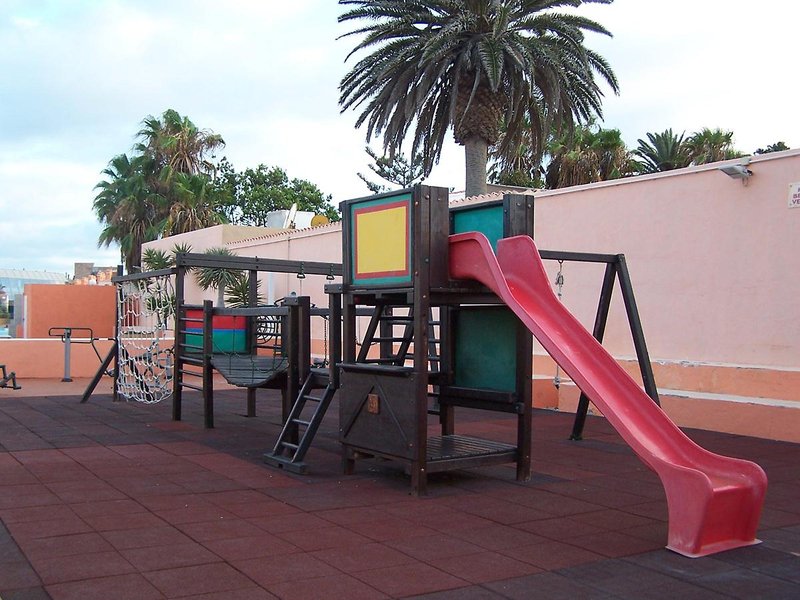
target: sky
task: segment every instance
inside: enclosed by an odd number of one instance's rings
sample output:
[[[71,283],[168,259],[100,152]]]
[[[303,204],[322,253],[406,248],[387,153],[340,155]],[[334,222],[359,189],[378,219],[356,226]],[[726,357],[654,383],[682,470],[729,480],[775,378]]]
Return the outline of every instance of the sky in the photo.
[[[356,113],[340,113],[337,87],[354,60],[344,62],[355,38],[336,39],[351,28],[336,23],[342,8],[333,0],[0,0],[0,201],[0,267],[72,273],[75,261],[107,266],[119,263],[119,248],[97,248],[101,227],[92,210],[95,187],[111,157],[131,150],[143,119],[171,108],[224,138],[226,146],[221,153],[239,170],[263,164],[283,167],[291,178],[308,179],[333,197],[333,203],[370,193],[355,173],[368,173],[364,130],[355,129]],[[673,131],[690,133],[704,127],[733,130],[736,148],[746,153],[778,141],[800,147],[800,79],[797,75],[800,3],[777,0],[762,0],[757,3],[734,0],[616,0],[612,5],[587,5],[579,11],[603,24],[614,36],[588,35],[587,45],[605,57],[616,72],[621,88],[618,97],[606,88],[602,126],[619,129],[630,148],[648,132]],[[451,141],[426,183],[464,189],[463,149]],[[379,151],[380,139],[371,143]]]

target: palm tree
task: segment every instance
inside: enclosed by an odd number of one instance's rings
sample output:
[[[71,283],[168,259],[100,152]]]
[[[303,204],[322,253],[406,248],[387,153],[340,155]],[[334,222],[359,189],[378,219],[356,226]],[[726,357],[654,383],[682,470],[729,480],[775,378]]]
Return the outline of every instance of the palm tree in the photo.
[[[511,154],[522,136],[522,126],[527,117],[538,152],[551,125],[567,127],[600,114],[602,93],[594,75],[598,75],[617,93],[617,79],[604,58],[584,46],[584,32],[611,35],[601,24],[579,15],[553,12],[554,7],[577,7],[590,2],[609,4],[610,0],[340,0],[340,4],[352,7],[339,17],[339,22],[358,22],[364,25],[344,35],[365,35],[348,56],[360,51],[371,51],[344,76],[340,84],[340,104],[343,110],[353,108],[361,111],[355,124],[367,124],[367,139],[382,133],[385,151],[399,150],[411,126],[415,124],[412,153],[421,152],[426,176],[439,159],[447,130],[452,126],[456,142],[465,146],[467,195],[485,193],[488,147],[498,141],[502,121],[506,122],[508,131],[498,152]]]
[[[216,289],[218,294],[217,302],[217,306],[221,307],[225,305],[225,297],[226,291],[230,288],[235,288],[241,284],[241,280],[246,278],[244,272],[240,270],[215,267],[201,267],[196,270],[195,277],[197,283],[204,291],[212,288]],[[216,257],[226,258],[236,256],[232,251],[224,247],[213,247],[205,251],[204,254]]]
[[[489,170],[489,181],[494,184],[533,188],[544,188],[542,162],[542,152],[535,148],[536,144],[531,138],[531,129],[529,121],[525,119],[521,128],[521,134],[516,145],[503,155],[498,151],[503,144],[505,136],[509,135],[507,124],[503,124],[498,142],[490,150],[491,166]]]
[[[704,128],[692,134],[686,141],[686,148],[693,164],[698,165],[740,157],[744,155],[733,147],[733,132],[716,129]]]
[[[144,250],[142,256],[142,263],[145,268],[149,270],[158,270],[171,268],[176,266],[176,256],[180,253],[188,253],[192,250],[191,245],[184,243],[182,244],[174,244],[170,251],[159,249],[149,248]]]
[[[691,159],[686,147],[683,133],[679,136],[673,133],[671,128],[661,133],[646,133],[648,140],[638,139],[638,146],[632,153],[639,157],[638,168],[643,173],[653,173],[672,170],[689,166]]]
[[[219,197],[222,192],[217,188],[213,186],[209,177],[203,174],[194,174],[178,173],[174,177],[172,199],[164,225],[163,233],[165,237],[224,223],[225,219],[219,210],[220,205]]]
[[[183,117],[176,110],[168,109],[158,118],[151,115],[145,118],[142,123],[143,127],[136,136],[142,140],[135,149],[144,156],[150,156],[154,161],[154,172],[160,175],[163,169],[168,168],[171,172],[193,174],[203,172],[208,173],[214,171],[214,165],[206,159],[207,155],[213,156],[213,152],[223,147],[225,143],[221,136],[207,130],[201,130],[187,117]]]
[[[95,187],[99,191],[95,197],[93,208],[103,226],[98,241],[98,245],[107,247],[114,243],[119,244],[122,259],[128,272],[140,266],[141,247],[143,243],[157,238],[163,217],[164,209],[163,198],[154,192],[148,187],[140,160],[135,157],[132,161],[126,154],[115,156],[101,173],[108,179],[100,181]]]
[[[623,140],[619,129],[605,129],[589,125],[579,127],[552,140],[548,149],[551,158],[546,171],[546,184],[548,188],[559,188],[615,179],[630,175],[636,171],[635,163]]]

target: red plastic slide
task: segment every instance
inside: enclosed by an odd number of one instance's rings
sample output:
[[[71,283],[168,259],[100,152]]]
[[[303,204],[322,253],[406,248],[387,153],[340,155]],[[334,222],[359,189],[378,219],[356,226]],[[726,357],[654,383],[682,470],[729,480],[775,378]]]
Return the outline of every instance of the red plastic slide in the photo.
[[[561,367],[598,408],[644,463],[658,474],[665,489],[669,514],[668,548],[685,556],[698,557],[759,542],[755,537],[767,485],[766,475],[758,465],[748,461],[717,455],[702,448],[689,439],[644,392],[640,386],[564,307],[553,293],[533,240],[525,235],[499,240],[496,258],[486,237],[482,233],[470,232],[450,236],[450,274],[452,278],[477,280],[489,288],[508,305]]]

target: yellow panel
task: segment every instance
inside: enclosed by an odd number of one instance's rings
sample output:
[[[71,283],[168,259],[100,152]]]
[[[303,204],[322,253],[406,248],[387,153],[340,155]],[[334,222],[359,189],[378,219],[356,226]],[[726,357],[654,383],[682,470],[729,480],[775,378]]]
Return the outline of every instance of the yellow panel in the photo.
[[[356,240],[356,276],[372,275],[400,275],[408,272],[408,208],[405,203],[400,206],[355,212]]]

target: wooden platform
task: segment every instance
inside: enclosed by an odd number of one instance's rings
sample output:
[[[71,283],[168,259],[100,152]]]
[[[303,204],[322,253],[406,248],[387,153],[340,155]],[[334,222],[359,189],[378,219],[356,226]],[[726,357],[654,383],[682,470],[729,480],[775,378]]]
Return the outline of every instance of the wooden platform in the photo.
[[[513,445],[486,439],[462,435],[430,436],[427,441],[427,463],[429,472],[436,472],[514,461],[517,453],[517,448]]]

